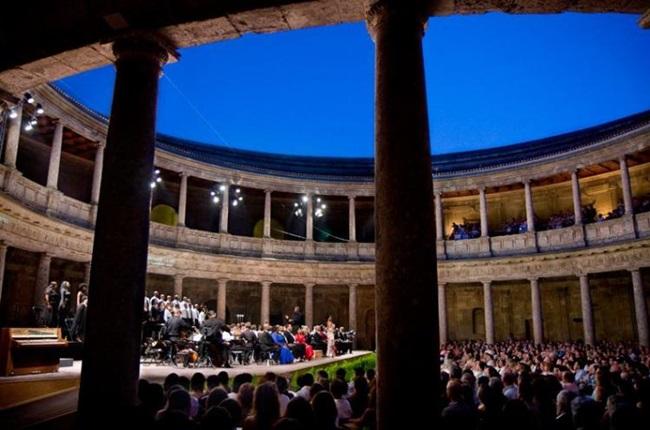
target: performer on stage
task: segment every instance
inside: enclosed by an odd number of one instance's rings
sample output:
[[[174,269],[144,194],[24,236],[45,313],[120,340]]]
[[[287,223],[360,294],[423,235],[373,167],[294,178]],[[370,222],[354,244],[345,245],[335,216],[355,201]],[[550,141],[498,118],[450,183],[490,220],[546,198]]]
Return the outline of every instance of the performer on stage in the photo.
[[[294,362],[294,357],[292,353],[287,344],[287,342],[279,327],[280,326],[275,326],[272,335],[273,340],[279,347],[279,360],[278,360],[280,364],[290,364]]]
[[[59,322],[58,311],[59,313],[59,306],[61,298],[57,283],[53,281],[47,286],[45,293],[45,299],[47,316],[45,319],[49,327],[57,327]]]
[[[74,319],[74,322],[72,332],[72,338],[77,341],[83,342],[85,334],[86,315],[87,305],[87,296],[81,296],[81,301],[77,307]]]
[[[331,358],[336,356],[335,339],[335,325],[332,320],[331,315],[327,321],[327,326],[326,330],[327,338],[327,357]]]
[[[304,316],[302,312],[300,311],[300,307],[295,305],[293,313],[290,318],[288,315],[285,315],[285,319],[286,319],[288,323],[297,328],[302,326],[303,324],[304,326]]]
[[[201,330],[205,337],[206,342],[208,342],[208,350],[213,364],[218,367],[230,367],[228,360],[229,357],[227,345],[224,345],[223,336],[222,332],[225,325],[224,321],[216,317],[216,313],[213,311],[209,311],[208,315],[208,319],[204,322]]]

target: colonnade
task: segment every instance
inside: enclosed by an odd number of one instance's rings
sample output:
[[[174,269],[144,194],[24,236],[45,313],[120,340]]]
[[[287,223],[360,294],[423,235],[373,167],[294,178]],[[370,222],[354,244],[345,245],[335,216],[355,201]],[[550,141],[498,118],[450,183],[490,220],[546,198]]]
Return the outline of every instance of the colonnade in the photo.
[[[648,312],[646,304],[640,268],[629,269],[632,282],[633,299],[635,312],[635,319],[639,344],[643,346],[650,346],[650,335],[648,317]],[[594,345],[596,341],[589,274],[577,274],[579,281],[584,343]],[[542,302],[539,282],[539,278],[529,278],[531,305],[531,314],[533,339],[536,344],[544,343]],[[495,343],[495,333],[493,291],[493,281],[486,280],[482,282],[485,331],[485,341],[490,344]],[[444,283],[438,283],[438,309],[440,342],[444,343],[448,341],[447,300],[447,290],[450,284]]]

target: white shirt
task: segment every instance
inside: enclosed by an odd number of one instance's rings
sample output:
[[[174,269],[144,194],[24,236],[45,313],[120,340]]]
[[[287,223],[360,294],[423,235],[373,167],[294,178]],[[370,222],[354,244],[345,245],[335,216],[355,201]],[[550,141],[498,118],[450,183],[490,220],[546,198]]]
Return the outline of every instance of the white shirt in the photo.
[[[285,394],[279,394],[278,397],[279,402],[280,406],[280,416],[284,416],[287,408],[287,406],[290,400],[288,396]]]
[[[296,396],[299,396],[304,398],[309,401],[311,400],[310,392],[311,388],[312,387],[308,386],[304,385],[306,386],[301,387],[297,393],[296,392]]]
[[[350,403],[347,399],[335,399],[335,403],[337,408],[337,413],[336,426],[339,427],[339,421],[342,420],[344,421],[350,419],[352,416],[352,411]]]
[[[223,331],[222,334],[222,340],[225,342],[229,342],[233,340],[233,337],[231,333],[227,331]]]

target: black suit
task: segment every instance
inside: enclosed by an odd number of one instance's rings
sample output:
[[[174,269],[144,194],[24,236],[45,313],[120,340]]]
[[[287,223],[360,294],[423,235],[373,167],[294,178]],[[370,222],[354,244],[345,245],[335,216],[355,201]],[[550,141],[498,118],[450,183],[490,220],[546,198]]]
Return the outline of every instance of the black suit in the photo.
[[[287,343],[295,358],[299,359],[303,359],[305,356],[305,345],[301,344],[296,344],[294,335],[288,330],[283,332],[284,335],[287,341]]]
[[[173,317],[167,322],[166,327],[166,337],[170,340],[174,342],[178,341],[181,336],[181,331],[188,330],[192,327],[187,323],[180,317]]]

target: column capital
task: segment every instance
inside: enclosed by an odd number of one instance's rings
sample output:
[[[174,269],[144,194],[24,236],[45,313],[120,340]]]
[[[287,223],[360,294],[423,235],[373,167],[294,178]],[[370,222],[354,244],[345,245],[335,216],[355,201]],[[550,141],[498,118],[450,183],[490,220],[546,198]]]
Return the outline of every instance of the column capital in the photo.
[[[347,284],[348,287],[352,287],[355,288],[359,286],[359,284],[354,282],[350,283]]]
[[[303,284],[306,288],[312,288],[316,286],[316,283],[312,282],[308,282]]]
[[[484,185],[479,185],[478,184],[477,189],[479,192],[479,194],[486,194],[486,188],[488,188]]]
[[[626,163],[627,161],[627,154],[623,153],[618,156],[618,161],[621,163]]]
[[[355,195],[349,195],[347,196],[349,201],[351,201],[355,200],[357,196]]]
[[[273,190],[266,188],[264,190],[265,195],[266,194],[272,194]]]
[[[182,170],[178,172],[178,175],[182,177],[189,177],[190,175],[187,171],[183,170]]]
[[[271,285],[272,283],[272,281],[260,281],[260,283],[261,285],[266,287]]]
[[[141,59],[146,58],[156,61],[163,65],[169,61],[170,57],[175,58],[179,58],[180,56],[173,42],[166,37],[159,33],[148,31],[135,31],[123,35],[117,38],[113,43],[112,49],[117,61],[124,59],[135,58]]]
[[[530,283],[537,282],[539,282],[540,278],[538,277],[529,277],[528,279]]]
[[[442,195],[442,191],[440,190],[434,190],[434,196],[436,197],[440,197],[441,199]]]
[[[0,241],[0,249],[7,248],[9,245],[5,242],[7,241],[1,240]]]
[[[423,0],[415,0],[407,2],[403,2],[392,0],[369,0],[366,12],[366,22],[368,30],[373,40],[375,40],[377,33],[385,24],[387,19],[394,18],[398,19],[407,23],[409,22],[423,35],[426,22],[428,18],[427,7],[427,1]]]
[[[228,278],[218,278],[217,281],[218,285],[226,285],[229,280]]]
[[[481,281],[481,282],[484,287],[490,287],[492,283],[492,281],[490,280],[485,280]]]
[[[174,276],[173,276],[175,280],[181,279],[181,280],[185,278],[186,276],[187,275],[180,273],[176,273],[178,274],[174,274]]]
[[[437,284],[438,288],[444,288],[442,289],[446,288],[446,287],[448,283],[444,282],[438,282]]]
[[[99,150],[104,150],[106,146],[106,142],[105,140],[101,140],[96,142],[96,149]]]
[[[40,253],[40,258],[43,259],[51,259],[53,256],[53,254],[47,252],[44,252]]]
[[[630,272],[640,272],[640,267],[634,267],[636,268],[632,268],[626,269]]]

